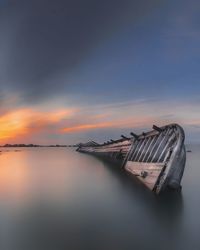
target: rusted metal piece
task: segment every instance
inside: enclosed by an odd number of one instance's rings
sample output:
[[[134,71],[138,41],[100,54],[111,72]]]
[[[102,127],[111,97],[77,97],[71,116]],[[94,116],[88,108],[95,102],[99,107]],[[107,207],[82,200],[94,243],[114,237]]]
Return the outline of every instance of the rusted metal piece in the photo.
[[[171,189],[180,190],[181,185],[181,181],[185,167],[186,157],[185,145],[184,144],[185,136],[182,127],[177,124],[171,124],[161,127],[153,126],[153,130],[149,132],[143,133],[140,135],[130,134],[134,137],[128,138],[122,135],[122,139],[116,140],[112,140],[108,143],[100,144],[91,141],[85,144],[81,144],[77,150],[78,152],[88,153],[108,159],[114,162],[118,162],[123,168],[137,178],[152,191],[158,194],[167,189]]]

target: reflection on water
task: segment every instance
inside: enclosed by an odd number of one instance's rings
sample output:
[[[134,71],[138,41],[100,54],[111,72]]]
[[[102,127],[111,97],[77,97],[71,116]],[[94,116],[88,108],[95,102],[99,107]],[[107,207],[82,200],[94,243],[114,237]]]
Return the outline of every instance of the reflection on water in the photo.
[[[89,155],[77,153],[73,149],[61,148],[46,148],[24,149],[19,152],[14,151],[4,152],[0,155],[0,240],[2,250],[18,250],[84,249],[98,250],[125,249],[199,249],[200,242],[198,234],[200,227],[199,209],[200,199],[196,193],[199,189],[199,178],[198,155],[200,151],[200,147],[192,146],[192,153],[188,155],[186,170],[183,182],[182,194],[173,193],[164,195],[159,197],[152,193],[122,170]]]

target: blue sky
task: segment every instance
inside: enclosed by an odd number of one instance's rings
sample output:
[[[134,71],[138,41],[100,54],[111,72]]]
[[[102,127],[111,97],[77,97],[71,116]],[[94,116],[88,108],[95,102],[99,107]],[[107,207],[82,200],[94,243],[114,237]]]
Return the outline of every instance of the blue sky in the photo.
[[[194,0],[188,1],[148,1],[142,0],[140,4],[136,1],[102,1],[102,6],[98,3],[91,7],[91,2],[87,0],[87,11],[81,4],[74,7],[72,1],[61,1],[56,2],[44,0],[26,3],[22,0],[17,4],[10,0],[0,6],[0,29],[1,33],[0,48],[1,57],[0,62],[0,90],[1,112],[3,121],[13,123],[8,119],[15,119],[12,113],[16,112],[19,121],[24,124],[21,128],[12,128],[27,131],[18,136],[14,135],[5,137],[2,141],[16,142],[24,140],[37,143],[72,143],[91,139],[101,141],[110,137],[117,137],[122,133],[127,133],[133,129],[138,132],[151,128],[152,123],[162,125],[166,123],[179,122],[185,129],[188,142],[200,142],[200,117],[198,109],[200,102],[200,73],[199,69],[200,63],[200,3]],[[34,118],[39,121],[37,126],[31,122]],[[67,9],[72,7],[73,12],[69,15]],[[52,117],[44,121],[42,117]],[[33,113],[33,119],[28,114]],[[47,3],[49,8],[44,8]]]
[[[200,66],[199,49],[200,36],[199,32],[200,18],[196,6],[191,6],[192,4],[187,1],[181,6],[174,1],[163,6],[157,8],[146,16],[141,18],[136,24],[129,24],[122,28],[92,51],[90,56],[84,63],[78,72],[80,74],[73,74],[72,79],[83,83],[89,95],[94,93],[94,91],[99,91],[103,99],[119,99],[152,98],[161,97],[169,99],[183,99],[187,96],[192,97],[197,97],[200,92],[199,75],[200,77],[199,64]],[[105,95],[107,92],[112,93],[110,96]],[[187,10],[190,6],[191,10]]]

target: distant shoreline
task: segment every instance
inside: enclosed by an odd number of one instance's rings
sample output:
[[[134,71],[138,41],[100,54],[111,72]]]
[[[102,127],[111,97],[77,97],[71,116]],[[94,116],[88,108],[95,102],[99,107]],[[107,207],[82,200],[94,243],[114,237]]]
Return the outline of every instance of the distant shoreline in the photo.
[[[44,145],[28,144],[6,144],[1,146],[0,147],[3,148],[14,148],[21,147],[19,148],[26,147],[30,147],[28,148],[32,147],[30,148],[35,147],[76,147],[76,145],[58,145],[60,144],[52,145]]]

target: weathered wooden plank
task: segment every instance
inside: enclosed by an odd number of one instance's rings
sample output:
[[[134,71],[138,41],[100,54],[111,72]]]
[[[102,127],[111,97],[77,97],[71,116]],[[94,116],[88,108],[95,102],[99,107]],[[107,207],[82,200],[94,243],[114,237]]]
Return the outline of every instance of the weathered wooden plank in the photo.
[[[149,144],[151,143],[152,139],[149,137],[150,138],[146,139],[146,142],[140,155],[138,159],[136,160],[140,162],[141,162],[144,155],[145,155],[146,151],[146,149],[147,149]]]
[[[171,145],[172,145],[175,138],[176,137],[174,133],[172,135],[168,140],[168,141],[165,146],[159,157],[158,162],[162,161],[164,160],[162,160],[164,156],[165,156],[167,151]]]
[[[92,140],[84,144],[80,144],[77,151],[81,152],[90,153],[110,159],[117,160],[121,165],[123,167],[134,175],[150,189],[157,193],[158,193],[162,190],[162,186],[170,185],[168,176],[171,170],[175,169],[177,167],[181,169],[179,175],[177,171],[174,171],[174,176],[170,175],[170,181],[173,180],[177,183],[180,184],[185,165],[184,138],[185,138],[183,129],[178,124],[171,124],[160,128],[155,126],[154,125],[154,130],[134,137],[135,138],[127,138],[116,140],[110,140],[106,143],[98,144]],[[161,175],[162,170],[164,174],[160,182],[157,182]],[[155,185],[157,183],[160,185]]]
[[[158,169],[158,170],[164,166],[164,163],[155,163],[139,162],[127,161],[126,166],[131,168],[143,170],[148,169]]]
[[[145,162],[145,161],[148,157],[152,146],[153,144],[156,140],[156,136],[152,137],[148,137],[150,138],[150,143],[141,161],[144,162]]]
[[[169,137],[173,131],[169,129],[164,135],[156,149],[156,151],[155,151],[153,156],[151,160],[151,162],[157,161],[159,156],[158,156],[162,150],[167,141],[168,141]]]
[[[150,163],[136,162],[128,161],[125,166],[125,169],[129,172],[135,176],[145,185],[151,190],[153,190],[154,187],[161,172],[165,164],[163,163]]]
[[[163,133],[160,133],[158,137],[157,135],[157,138],[151,149],[151,150],[147,159],[148,162],[152,160],[151,159],[153,156],[153,154],[158,144],[162,138],[163,137]]]

